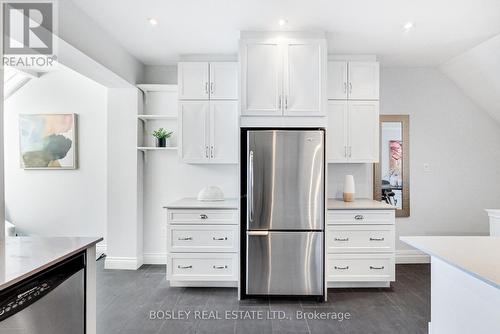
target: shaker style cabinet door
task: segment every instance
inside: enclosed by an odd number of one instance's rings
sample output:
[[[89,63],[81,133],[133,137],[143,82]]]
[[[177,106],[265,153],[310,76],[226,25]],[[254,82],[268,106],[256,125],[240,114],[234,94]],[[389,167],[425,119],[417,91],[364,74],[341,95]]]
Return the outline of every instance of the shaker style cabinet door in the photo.
[[[209,98],[210,83],[209,80],[209,64],[206,62],[182,62],[178,64],[178,98],[181,100],[205,100]]]
[[[350,61],[348,65],[348,91],[349,99],[360,100],[379,100],[379,62],[372,62]]]
[[[323,71],[326,55],[324,43],[314,40],[309,41],[305,40],[300,40],[296,41],[290,41],[283,45],[284,51],[284,79],[283,108],[285,115],[306,116],[317,116],[324,113],[322,102],[325,93],[323,90],[325,80]]]
[[[238,101],[210,101],[210,117],[209,121],[210,125],[210,163],[238,163],[238,157],[238,105]]]
[[[260,42],[244,41],[240,47],[241,67],[241,114],[245,116],[251,115],[272,116],[278,116],[282,114],[282,106],[281,102],[282,90],[282,46],[277,42],[269,41],[268,43]]]
[[[330,163],[338,163],[347,162],[348,122],[348,101],[328,101],[328,121],[327,144],[327,161]]]
[[[180,129],[181,135],[181,157],[184,162],[189,163],[207,163],[209,159],[209,140],[208,136],[209,132],[208,125],[209,103],[208,101],[180,101],[179,106]]]
[[[349,140],[348,157],[350,162],[368,162],[366,163],[378,162],[379,158],[379,101],[349,101]]]
[[[238,62],[211,62],[209,66],[210,72],[209,76],[210,80],[209,90],[210,92],[210,100],[234,100],[238,99]]]
[[[347,94],[348,88],[348,66],[346,61],[329,61],[327,71],[327,88],[328,99],[333,99],[346,100],[348,96]]]

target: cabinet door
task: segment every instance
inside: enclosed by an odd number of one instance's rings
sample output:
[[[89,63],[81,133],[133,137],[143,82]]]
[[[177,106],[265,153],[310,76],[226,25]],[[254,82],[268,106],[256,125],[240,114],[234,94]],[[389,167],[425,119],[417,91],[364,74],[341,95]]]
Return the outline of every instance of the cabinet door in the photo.
[[[348,96],[347,94],[348,86],[347,61],[328,61],[327,78],[327,89],[328,99],[335,99],[346,100]]]
[[[268,41],[268,43],[247,41],[243,42],[240,52],[241,60],[241,74],[242,78],[241,85],[241,115],[247,115],[278,116],[282,114],[281,102],[282,88],[282,66],[283,62],[282,58],[281,45],[276,41]]]
[[[238,101],[210,101],[210,163],[238,163],[238,158]]]
[[[347,162],[347,149],[348,109],[348,105],[347,101],[328,101],[328,114],[327,143],[327,162],[332,163]]]
[[[284,115],[296,115],[313,116],[320,115],[325,112],[322,103],[322,98],[325,93],[321,91],[326,81],[324,77],[324,61],[326,57],[324,54],[324,44],[318,41],[290,41],[284,45],[284,107]]]
[[[208,127],[209,101],[181,101],[179,104],[180,130],[181,146],[181,157],[184,162],[189,163],[207,163],[209,159],[209,148]]]
[[[238,99],[238,62],[211,62],[210,65],[210,99],[229,100],[234,100]]]
[[[379,100],[379,62],[363,62],[353,61],[348,63],[349,98],[349,99],[366,100]]]
[[[209,64],[206,62],[182,62],[178,64],[178,98],[182,100],[204,100],[209,98]]]
[[[379,158],[379,105],[378,101],[348,101],[349,109],[349,153],[348,153],[350,162],[362,162],[367,163],[378,162]]]

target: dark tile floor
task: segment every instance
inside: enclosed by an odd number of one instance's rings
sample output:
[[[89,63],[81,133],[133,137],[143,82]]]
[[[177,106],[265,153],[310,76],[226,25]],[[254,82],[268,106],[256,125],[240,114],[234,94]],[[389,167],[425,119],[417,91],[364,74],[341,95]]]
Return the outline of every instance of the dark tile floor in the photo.
[[[98,262],[97,283],[97,334],[133,334],[246,333],[308,333],[312,334],[337,333],[367,334],[372,333],[422,334],[427,332],[427,324],[430,319],[430,265],[397,265],[395,282],[390,289],[329,289],[327,304],[308,300],[273,299],[269,300],[247,300],[238,302],[236,289],[222,288],[170,288],[165,278],[165,266],[146,265],[135,271],[103,270],[103,261]],[[169,320],[150,319],[150,311],[161,317],[164,313],[158,311],[190,312],[188,319]],[[330,317],[351,314],[349,319],[340,320],[297,319],[296,311],[308,312],[310,316],[323,314]],[[265,319],[250,319],[226,320],[226,310],[246,317],[252,314],[257,318],[259,310]],[[286,315],[286,320],[267,319],[268,311],[275,315]],[[195,319],[195,312],[201,317],[208,318],[217,315],[224,320],[210,319]],[[201,314],[202,310],[208,311],[205,315]]]

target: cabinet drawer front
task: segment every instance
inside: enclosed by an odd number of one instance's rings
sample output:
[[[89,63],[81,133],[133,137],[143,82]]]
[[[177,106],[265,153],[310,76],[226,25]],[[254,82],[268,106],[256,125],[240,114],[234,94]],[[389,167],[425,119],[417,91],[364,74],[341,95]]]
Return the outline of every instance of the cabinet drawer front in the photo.
[[[239,248],[239,230],[237,225],[169,225],[167,232],[168,239],[167,248],[169,252],[237,252]]]
[[[331,225],[340,224],[394,224],[395,218],[395,210],[328,210],[327,223]]]
[[[238,224],[238,219],[237,210],[221,210],[205,209],[207,210],[200,209],[192,210],[168,210],[168,219],[171,224],[200,224],[204,223],[211,224]]]
[[[328,256],[327,267],[327,280],[343,282],[348,281],[394,281],[395,275],[395,261],[393,255],[353,254],[348,254],[336,255],[330,254]]]
[[[327,245],[328,253],[341,253],[374,252],[394,252],[395,234],[394,225],[330,225],[327,229]]]
[[[237,260],[237,254],[211,253],[172,253],[168,255],[167,268],[167,280],[187,280],[210,281],[230,281],[237,280],[238,267]]]

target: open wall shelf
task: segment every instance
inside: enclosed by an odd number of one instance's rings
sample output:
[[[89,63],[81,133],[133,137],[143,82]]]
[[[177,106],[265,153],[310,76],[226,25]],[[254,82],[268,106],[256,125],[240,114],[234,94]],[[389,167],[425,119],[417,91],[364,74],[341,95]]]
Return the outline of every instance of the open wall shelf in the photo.
[[[144,152],[147,151],[169,151],[176,150],[179,148],[177,147],[138,147],[137,149]]]
[[[143,122],[151,120],[177,120],[177,116],[165,115],[148,115],[145,114],[141,115],[137,115],[138,119],[142,120]]]

